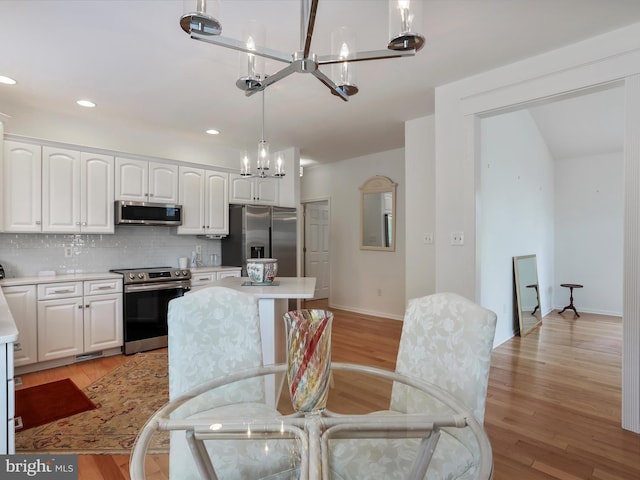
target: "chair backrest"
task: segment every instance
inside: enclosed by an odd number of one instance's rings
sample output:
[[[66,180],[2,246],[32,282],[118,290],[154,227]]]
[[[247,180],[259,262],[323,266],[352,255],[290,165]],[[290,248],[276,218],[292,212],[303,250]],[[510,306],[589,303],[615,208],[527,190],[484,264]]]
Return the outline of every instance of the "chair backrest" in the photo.
[[[479,422],[483,422],[491,356],[497,318],[495,313],[457,294],[451,293],[440,293],[409,300],[405,315],[395,371],[409,377],[417,378],[436,385],[454,396],[467,407],[471,409]],[[393,404],[405,401],[395,394],[392,398],[392,408],[400,408]]]
[[[168,314],[169,387],[171,400],[202,383],[231,373],[262,366],[262,355],[258,301],[255,296],[224,287],[209,287],[173,300],[169,303]]]

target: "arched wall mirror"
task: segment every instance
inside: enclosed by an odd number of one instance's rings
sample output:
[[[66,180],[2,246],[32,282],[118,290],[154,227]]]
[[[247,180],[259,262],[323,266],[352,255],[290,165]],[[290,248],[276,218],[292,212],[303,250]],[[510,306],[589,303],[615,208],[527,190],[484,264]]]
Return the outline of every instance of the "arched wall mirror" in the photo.
[[[376,176],[369,179],[360,187],[361,193],[361,250],[395,251],[395,233],[396,183],[384,176]]]
[[[542,323],[542,314],[540,308],[540,302],[536,254],[532,255],[519,256],[513,257],[515,289],[517,309],[519,324],[520,336],[525,336]]]

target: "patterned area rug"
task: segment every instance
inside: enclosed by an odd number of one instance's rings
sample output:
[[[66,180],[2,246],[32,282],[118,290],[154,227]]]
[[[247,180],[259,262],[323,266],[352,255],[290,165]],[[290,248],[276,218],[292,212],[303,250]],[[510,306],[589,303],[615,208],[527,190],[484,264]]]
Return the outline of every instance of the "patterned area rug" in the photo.
[[[16,453],[31,453],[129,454],[138,432],[153,413],[168,401],[168,370],[166,353],[145,352],[129,357],[124,363],[83,390],[90,400],[96,404],[98,408],[71,416],[39,427],[16,433]],[[164,432],[154,435],[148,453],[168,453],[169,436]]]

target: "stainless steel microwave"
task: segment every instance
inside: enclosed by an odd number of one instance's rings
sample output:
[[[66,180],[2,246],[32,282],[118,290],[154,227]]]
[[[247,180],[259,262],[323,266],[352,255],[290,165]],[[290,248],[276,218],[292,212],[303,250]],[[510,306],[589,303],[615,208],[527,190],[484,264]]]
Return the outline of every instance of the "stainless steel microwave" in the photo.
[[[122,201],[115,201],[115,220],[116,224],[142,225],[154,225],[177,226],[182,224],[182,205],[142,202]]]

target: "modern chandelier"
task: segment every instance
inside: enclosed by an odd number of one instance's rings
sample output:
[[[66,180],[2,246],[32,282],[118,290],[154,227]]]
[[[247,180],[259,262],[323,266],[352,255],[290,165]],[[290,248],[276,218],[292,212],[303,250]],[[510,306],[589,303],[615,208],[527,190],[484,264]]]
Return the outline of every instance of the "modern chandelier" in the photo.
[[[345,101],[358,92],[358,88],[350,79],[349,64],[355,62],[412,56],[424,46],[424,36],[413,31],[413,23],[416,7],[420,7],[421,2],[415,0],[412,10],[410,0],[389,0],[389,23],[392,33],[386,50],[355,52],[345,39],[337,41],[337,50],[331,54],[318,56],[310,51],[319,0],[300,0],[300,49],[292,53],[280,52],[255,43],[255,38],[249,37],[243,41],[222,36],[222,27],[220,21],[207,12],[206,0],[197,0],[196,12],[187,13],[180,18],[181,28],[194,39],[243,52],[248,55],[247,75],[240,78],[235,84],[248,96],[260,91],[280,80],[294,73],[310,73],[328,87],[332,93]],[[287,65],[271,76],[255,70],[255,56],[285,63]],[[325,65],[337,66],[333,80],[318,68]]]

